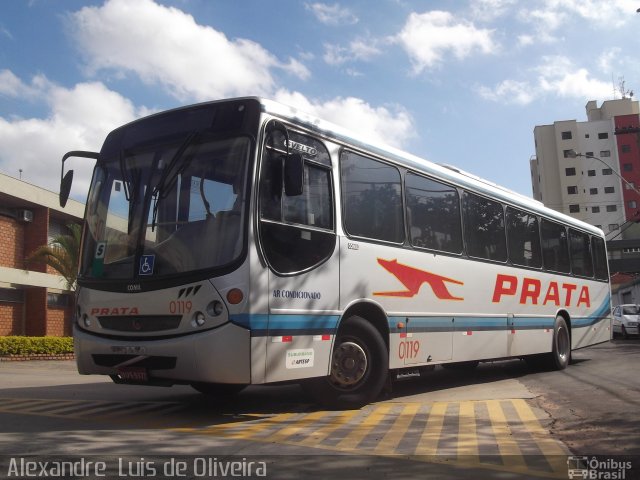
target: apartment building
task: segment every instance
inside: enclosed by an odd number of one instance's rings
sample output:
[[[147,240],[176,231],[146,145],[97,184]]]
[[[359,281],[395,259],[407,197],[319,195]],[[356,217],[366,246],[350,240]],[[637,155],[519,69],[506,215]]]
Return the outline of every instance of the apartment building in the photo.
[[[52,238],[65,232],[66,226],[71,223],[81,223],[84,211],[84,204],[70,199],[64,209],[59,206],[58,194],[0,173],[0,335],[60,336],[71,334],[72,300],[64,280],[56,271],[44,264],[27,264],[24,258],[39,246],[49,244]]]
[[[549,125],[539,125],[534,128],[536,155],[530,159],[531,178],[534,198],[551,208],[567,214],[603,229],[607,237],[611,272],[640,272],[640,222],[640,156],[640,113],[638,101],[627,98],[605,101],[599,108],[596,101],[589,101],[586,105],[586,121],[567,120],[557,121]]]

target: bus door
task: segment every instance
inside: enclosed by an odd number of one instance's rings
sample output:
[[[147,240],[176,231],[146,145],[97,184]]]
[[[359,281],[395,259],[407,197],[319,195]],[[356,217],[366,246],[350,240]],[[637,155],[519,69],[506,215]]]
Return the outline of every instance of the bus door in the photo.
[[[260,184],[259,233],[262,251],[269,268],[268,279],[269,307],[266,369],[265,376],[267,382],[288,380],[328,374],[331,348],[338,320],[339,290],[339,256],[336,241],[331,160],[326,147],[318,139],[278,126],[268,133],[262,160]]]

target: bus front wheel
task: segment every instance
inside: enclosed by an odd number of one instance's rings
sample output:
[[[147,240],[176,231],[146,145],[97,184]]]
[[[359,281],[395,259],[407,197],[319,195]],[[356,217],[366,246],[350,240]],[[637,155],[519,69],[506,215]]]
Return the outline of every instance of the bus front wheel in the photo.
[[[388,374],[388,351],[385,343],[380,333],[370,322],[359,316],[353,316],[344,321],[338,332],[332,353],[331,362],[331,370],[329,376],[310,379],[303,381],[303,388],[319,403],[330,408],[343,409],[356,409],[371,402],[378,396],[384,385]]]

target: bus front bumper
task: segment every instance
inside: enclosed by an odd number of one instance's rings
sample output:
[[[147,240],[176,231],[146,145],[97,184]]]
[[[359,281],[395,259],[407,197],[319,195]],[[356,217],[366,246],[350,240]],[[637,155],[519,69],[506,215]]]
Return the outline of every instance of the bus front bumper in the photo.
[[[140,340],[125,340],[108,338],[88,333],[74,325],[74,345],[77,367],[80,374],[96,374],[116,376],[127,380],[127,373],[136,372],[128,379],[134,379],[130,383],[166,384],[201,382],[216,383],[251,384],[251,340],[249,331],[230,322],[213,330],[182,336],[155,340],[147,338]]]

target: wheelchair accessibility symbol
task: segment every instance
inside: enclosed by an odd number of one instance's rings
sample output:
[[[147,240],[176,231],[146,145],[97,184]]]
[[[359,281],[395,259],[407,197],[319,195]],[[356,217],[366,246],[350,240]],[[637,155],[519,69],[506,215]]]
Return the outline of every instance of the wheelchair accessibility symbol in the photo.
[[[155,259],[155,255],[143,255],[140,259],[139,271],[139,275],[152,275],[153,273]]]

